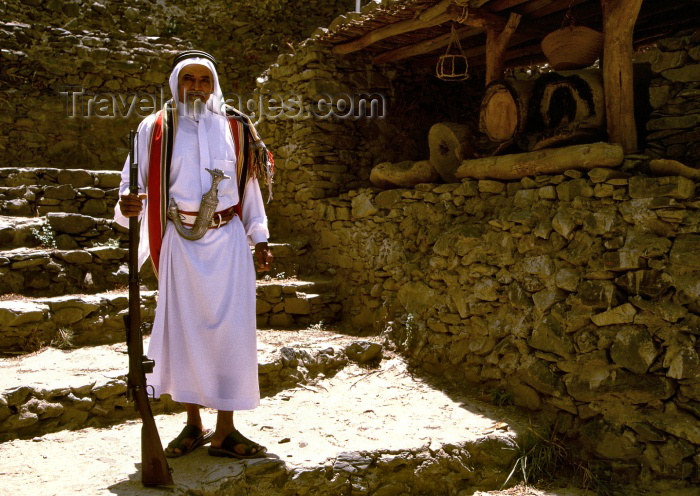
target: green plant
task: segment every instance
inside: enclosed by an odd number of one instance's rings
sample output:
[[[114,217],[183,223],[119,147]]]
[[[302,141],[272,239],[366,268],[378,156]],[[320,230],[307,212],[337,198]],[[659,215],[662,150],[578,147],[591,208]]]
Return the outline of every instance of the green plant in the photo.
[[[309,329],[314,331],[321,332],[325,330],[325,325],[323,321],[319,321],[319,322],[309,325]]]
[[[494,389],[491,393],[491,402],[498,406],[504,406],[513,404],[513,397],[512,393],[506,390],[502,389]]]
[[[503,485],[507,484],[516,473],[520,475],[523,482],[527,484],[531,481],[556,478],[566,463],[569,456],[563,443],[553,434],[544,436],[532,428],[524,438],[516,447],[518,454],[511,471]]]
[[[102,243],[97,244],[96,246],[114,248],[119,248],[120,246],[120,242],[118,238],[111,238]]]
[[[69,349],[75,347],[72,341],[74,337],[74,331],[69,328],[59,328],[57,333],[55,337],[51,340],[51,346],[62,350]]]
[[[55,234],[49,223],[45,223],[40,227],[42,229],[32,228],[31,233],[35,237],[42,247],[47,248],[51,248],[55,249],[57,247],[56,243]]]
[[[564,440],[559,437],[555,424],[548,430],[539,430],[531,425],[526,435],[516,444],[517,456],[511,470],[502,487],[506,486],[514,477],[521,480],[525,485],[546,480],[550,481],[563,478],[567,478],[586,490],[590,490],[598,496],[617,496],[630,494],[629,489],[612,483],[609,475],[604,473],[603,469],[575,456],[573,451],[568,449]]]
[[[169,17],[166,22],[165,26],[161,32],[161,36],[166,37],[174,36],[178,34],[179,30],[177,19],[173,17]]]

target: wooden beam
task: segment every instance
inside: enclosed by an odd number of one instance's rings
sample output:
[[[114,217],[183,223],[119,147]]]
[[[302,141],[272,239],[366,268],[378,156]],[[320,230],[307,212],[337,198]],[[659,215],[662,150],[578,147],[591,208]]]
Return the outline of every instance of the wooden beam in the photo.
[[[452,2],[452,0],[442,0],[441,2],[427,9],[418,15],[418,19],[422,21],[429,21],[433,19],[439,15],[444,13]]]
[[[650,161],[649,166],[650,169],[654,174],[668,176],[681,176],[696,180],[700,180],[700,170],[687,166],[681,162],[669,159],[656,159]]]
[[[588,144],[548,149],[518,154],[505,155],[463,160],[461,164],[455,173],[456,179],[471,178],[483,179],[487,178],[505,180],[519,179],[528,176],[561,173],[569,169],[581,169],[585,170],[600,167],[617,167],[623,162],[624,154],[621,146],[605,143]]]
[[[514,7],[520,4],[524,3],[529,0],[494,0],[488,4],[488,9],[493,12],[497,12]]]
[[[502,30],[505,26],[506,22],[504,18],[498,15],[493,14],[484,10],[480,10],[472,8],[467,9],[468,14],[465,20],[460,19],[465,13],[465,8],[456,4],[452,4],[448,8],[446,12],[452,15],[452,20],[456,21],[468,26],[485,28],[489,26],[495,29]]]
[[[426,54],[448,45],[451,38],[451,32],[443,35],[411,45],[388,51],[377,56],[373,59],[373,63],[379,64],[398,61],[410,57]],[[467,27],[463,27],[456,30],[456,35],[459,40],[483,33],[484,30],[481,28]]]
[[[438,25],[448,21],[452,20],[453,14],[446,12],[426,21],[416,18],[391,24],[385,26],[369,32],[357,39],[337,45],[332,50],[334,54],[341,55],[356,52],[381,40],[415,30],[422,29]]]
[[[485,83],[487,84],[496,79],[502,79],[504,72],[504,55],[509,43],[519,24],[521,17],[519,14],[511,13],[507,22],[503,30],[498,31],[491,27],[487,26],[486,31],[487,35],[486,40],[486,79]]]
[[[526,15],[545,7],[550,4],[553,0],[530,0],[521,7],[516,10],[523,15]]]
[[[469,0],[469,6],[473,8],[478,8],[485,4],[490,2],[492,0]]]
[[[608,137],[610,142],[620,144],[626,153],[636,152],[638,147],[634,108],[633,73],[633,34],[634,26],[642,4],[642,0],[601,0],[603,23],[604,44],[603,63],[603,76]]]
[[[562,12],[562,19],[564,18],[565,12],[570,6],[573,7],[586,2],[590,0],[555,0],[547,5],[532,11],[520,12],[527,15],[528,19],[537,19],[558,12]],[[578,19],[578,15],[574,17]]]

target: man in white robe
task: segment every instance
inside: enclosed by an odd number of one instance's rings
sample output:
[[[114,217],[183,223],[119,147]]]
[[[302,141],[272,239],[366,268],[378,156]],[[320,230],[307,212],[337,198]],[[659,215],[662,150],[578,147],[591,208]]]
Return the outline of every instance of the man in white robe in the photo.
[[[255,408],[259,403],[256,331],[254,258],[259,271],[268,270],[272,257],[267,245],[268,227],[260,188],[254,174],[248,177],[242,204],[230,220],[209,228],[202,238],[194,241],[186,239],[177,232],[172,221],[167,221],[162,237],[158,267],[158,300],[148,354],[155,362],[155,367],[147,382],[154,387],[156,397],[166,393],[186,407],[187,423],[181,434],[166,449],[167,457],[181,456],[210,441],[209,454],[242,458],[265,456],[265,448],[246,438],[234,428],[233,411]],[[203,52],[189,51],[177,57],[169,82],[177,110],[177,123],[172,142],[168,196],[176,201],[179,211],[198,212],[203,195],[211,188],[212,178],[205,168],[220,169],[231,178],[219,183],[217,212],[230,212],[240,202],[235,163],[240,157],[224,111],[223,100],[213,57]],[[156,118],[154,114],[141,121],[138,131],[139,195],[129,194],[129,158],[122,172],[119,208],[115,209],[115,220],[126,226],[130,217],[139,215],[141,222],[140,266],[149,255],[148,219],[149,183],[149,146]],[[216,431],[205,430],[200,414],[200,405],[218,410]],[[253,258],[250,252],[250,244],[256,246]]]

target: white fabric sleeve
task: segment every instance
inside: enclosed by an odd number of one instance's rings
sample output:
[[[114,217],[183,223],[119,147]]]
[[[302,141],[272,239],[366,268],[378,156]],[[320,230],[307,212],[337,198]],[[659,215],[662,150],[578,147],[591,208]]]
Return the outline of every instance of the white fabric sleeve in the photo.
[[[151,114],[142,121],[139,126],[137,131],[137,135],[138,171],[139,169],[138,179],[139,193],[147,193],[147,186],[149,163],[149,147],[151,134],[156,118],[156,114]],[[150,256],[150,250],[148,234],[148,226],[147,217],[145,214],[148,204],[148,198],[142,203],[143,209],[139,216],[140,224],[140,241],[138,247],[138,255],[139,269]],[[127,194],[129,190],[129,167],[130,157],[127,156],[121,175],[119,194]],[[128,227],[129,223],[129,219],[122,214],[118,202],[115,207],[114,220],[124,227]]]
[[[139,186],[139,193],[146,192],[147,177],[149,160],[149,143],[152,129],[156,119],[156,114],[151,114],[140,123],[137,130],[137,154],[139,174],[138,182]],[[128,194],[129,190],[129,178],[130,152],[126,158],[121,174],[121,178],[119,190],[119,196]],[[114,212],[114,220],[124,227],[128,227],[129,219],[122,214],[118,202]],[[144,201],[144,208],[138,218],[141,220],[144,214],[146,201]]]
[[[258,181],[254,178],[250,178],[246,185],[242,207],[242,220],[250,244],[253,246],[258,243],[267,241],[269,237],[268,223],[264,208],[264,203]]]

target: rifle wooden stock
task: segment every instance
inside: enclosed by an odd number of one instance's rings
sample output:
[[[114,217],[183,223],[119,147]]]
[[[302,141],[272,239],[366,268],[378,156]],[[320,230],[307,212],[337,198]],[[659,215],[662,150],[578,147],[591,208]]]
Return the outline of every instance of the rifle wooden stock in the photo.
[[[138,265],[139,226],[137,217],[130,217],[129,222],[129,314],[124,317],[127,334],[127,342],[129,359],[128,386],[128,394],[133,400],[142,420],[141,445],[142,462],[141,466],[143,486],[173,486],[171,471],[164,453],[149,401],[145,373],[152,371],[153,363],[144,356],[140,314],[140,295]],[[138,165],[135,160],[134,134],[130,132],[130,193],[138,193]]]

